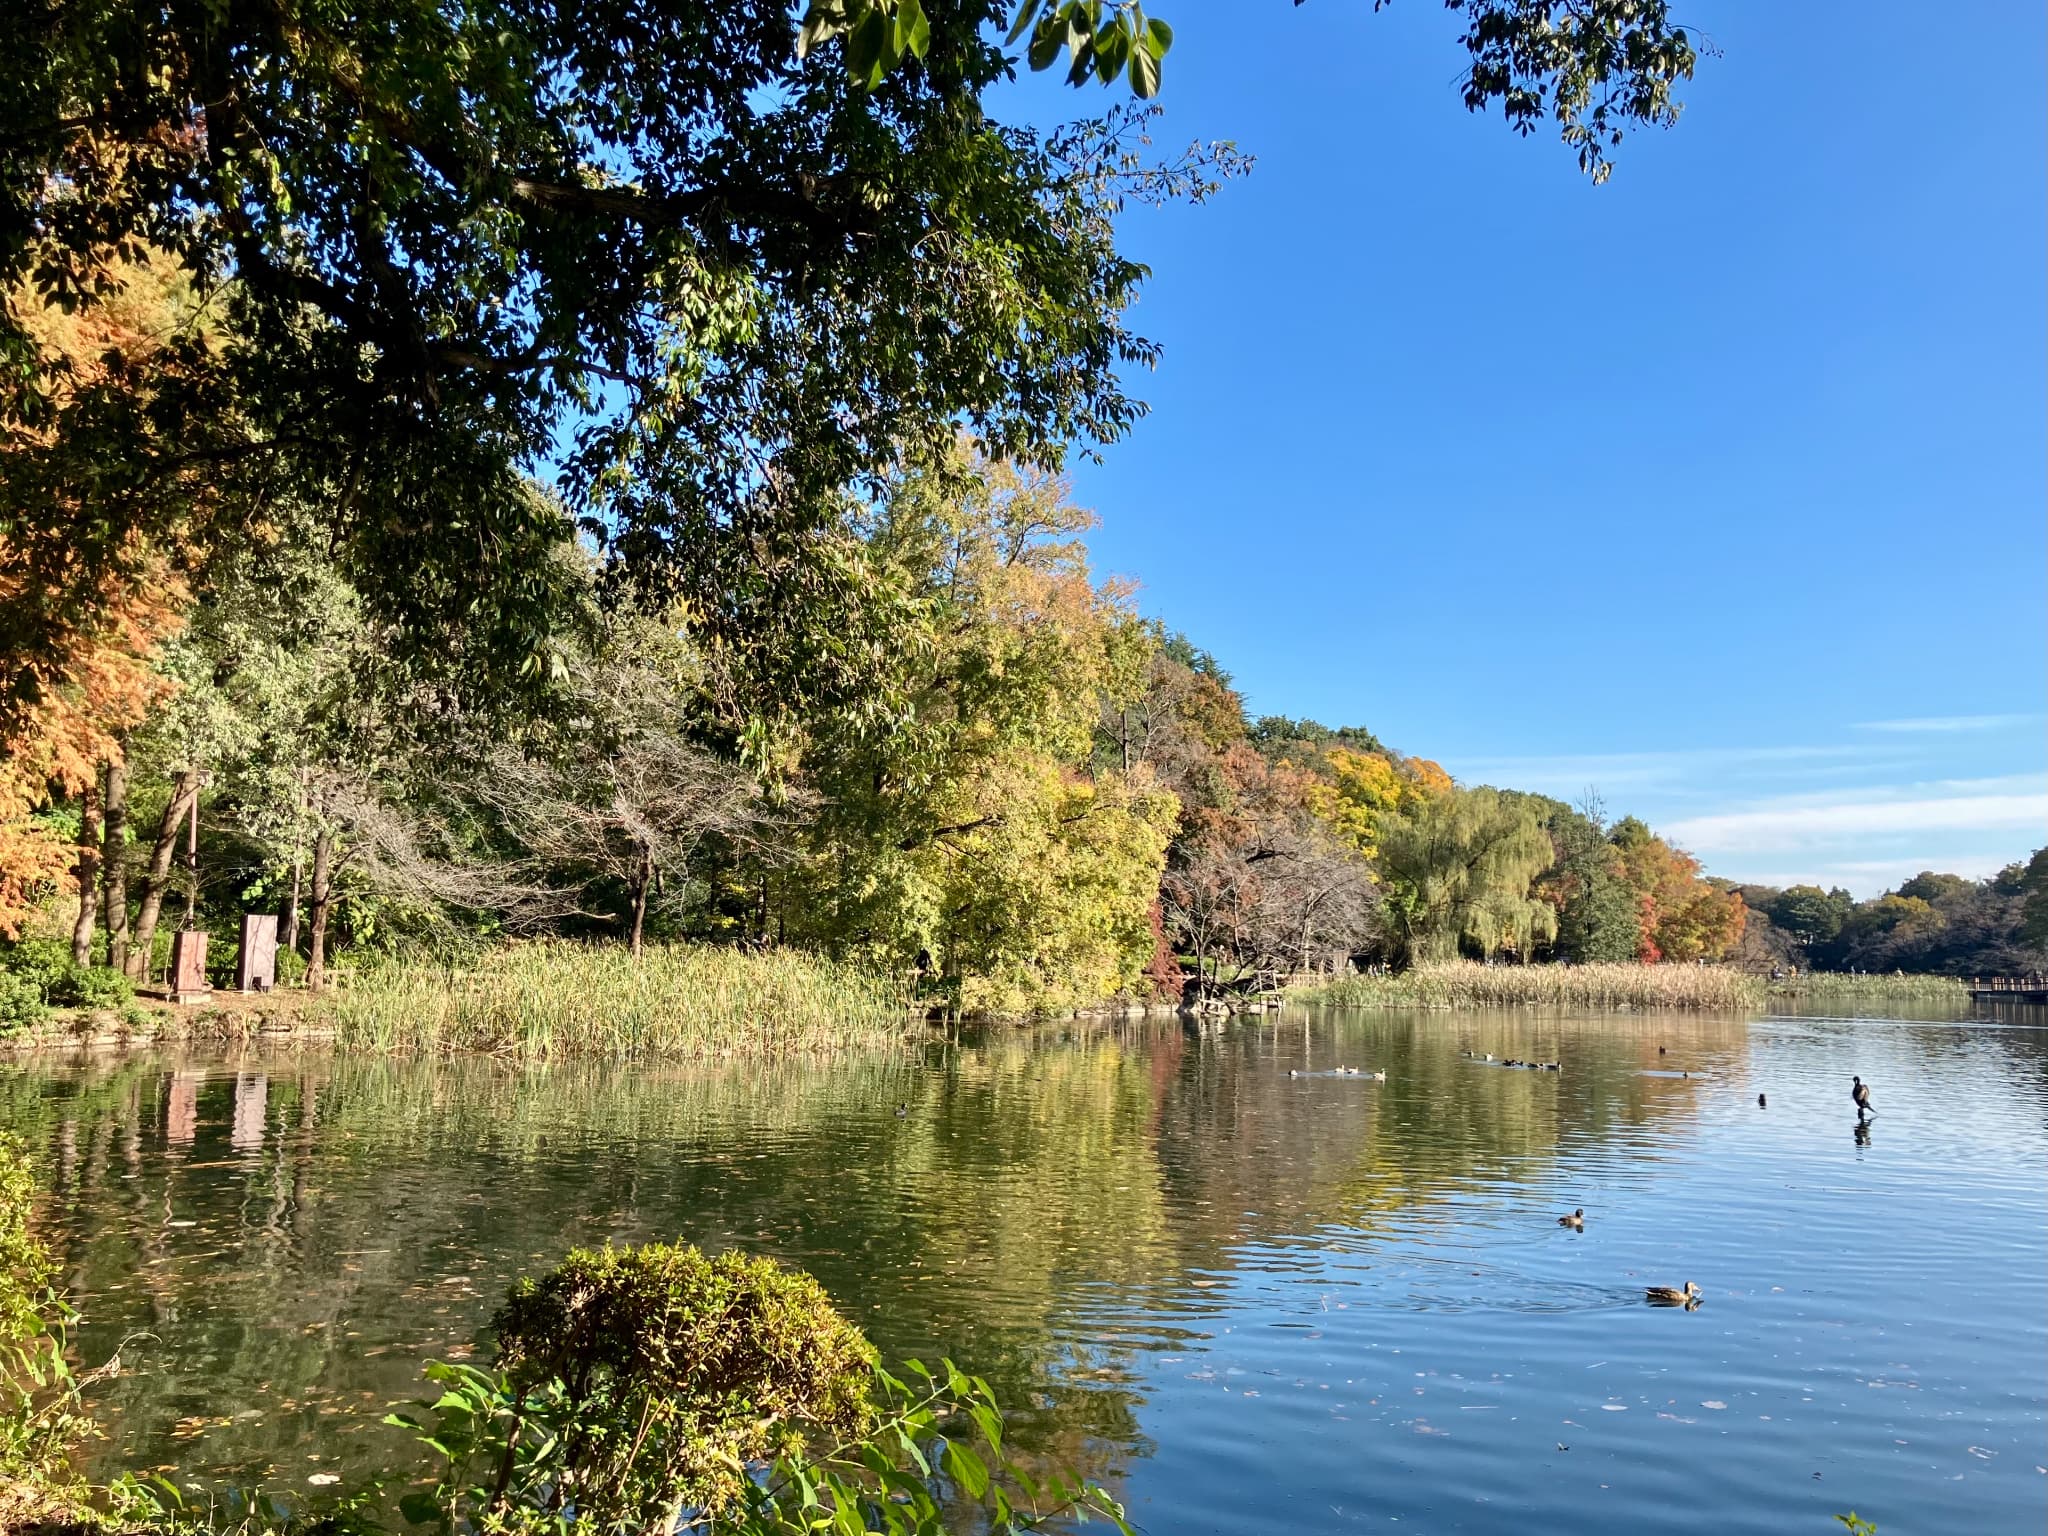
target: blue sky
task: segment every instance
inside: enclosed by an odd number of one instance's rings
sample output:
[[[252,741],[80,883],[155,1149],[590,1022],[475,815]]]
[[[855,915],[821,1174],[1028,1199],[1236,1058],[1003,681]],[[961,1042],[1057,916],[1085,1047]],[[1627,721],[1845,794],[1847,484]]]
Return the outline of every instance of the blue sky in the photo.
[[[1140,386],[1154,413],[1099,466],[1076,469],[1078,499],[1099,511],[1098,566],[1140,580],[1142,605],[1217,653],[1258,711],[1362,724],[1468,780],[1603,797],[1611,813],[1640,813],[1734,878],[1840,883],[1867,895],[1926,866],[1982,874],[2048,840],[2048,484],[2044,484],[2044,42],[2041,8],[1704,2],[1683,17],[1723,51],[1703,64],[1677,129],[1629,136],[1609,184],[1592,188],[1552,135],[1523,140],[1458,103],[1456,20],[1427,0],[1374,11],[1361,0],[1240,8],[1178,0],[1158,142],[1232,138],[1259,163],[1209,206],[1133,214],[1126,247],[1156,270],[1133,317],[1166,355]],[[1101,106],[1039,78],[1013,97],[1037,116]]]

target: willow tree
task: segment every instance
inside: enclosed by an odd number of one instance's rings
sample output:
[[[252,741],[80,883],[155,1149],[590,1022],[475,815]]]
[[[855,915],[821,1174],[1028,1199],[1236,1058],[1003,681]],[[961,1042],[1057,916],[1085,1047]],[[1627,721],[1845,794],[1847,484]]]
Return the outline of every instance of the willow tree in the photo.
[[[1537,943],[1548,941],[1555,933],[1554,907],[1531,893],[1531,883],[1552,863],[1553,849],[1533,807],[1487,787],[1452,788],[1425,796],[1379,819],[1376,866],[1382,885],[1385,917],[1406,961],[1423,962],[1452,959],[1465,942],[1489,956],[1506,949],[1525,959]]]

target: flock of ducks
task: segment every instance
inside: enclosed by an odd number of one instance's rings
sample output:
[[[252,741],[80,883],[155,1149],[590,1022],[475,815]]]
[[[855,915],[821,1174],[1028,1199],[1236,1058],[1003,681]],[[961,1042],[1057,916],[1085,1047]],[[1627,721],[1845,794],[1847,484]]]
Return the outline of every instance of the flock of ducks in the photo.
[[[1341,1065],[1333,1069],[1333,1075],[1360,1077],[1369,1081],[1384,1082],[1388,1079],[1385,1070],[1366,1071],[1355,1067]],[[1297,1069],[1290,1069],[1288,1074],[1291,1079],[1316,1074],[1305,1073]]]
[[[1497,1060],[1491,1053],[1478,1053],[1468,1050],[1462,1053],[1468,1059],[1489,1063],[1496,1063],[1505,1067],[1547,1071],[1561,1071],[1561,1063],[1554,1061],[1549,1062],[1525,1060],[1514,1058],[1501,1058]]]

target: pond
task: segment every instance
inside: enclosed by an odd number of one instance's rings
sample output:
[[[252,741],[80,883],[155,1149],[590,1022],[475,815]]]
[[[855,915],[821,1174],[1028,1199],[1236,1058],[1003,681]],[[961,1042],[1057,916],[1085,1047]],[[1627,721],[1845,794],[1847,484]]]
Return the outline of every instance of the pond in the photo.
[[[380,1059],[283,1050],[0,1063],[0,1122],[39,1143],[55,1181],[48,1212],[91,1361],[122,1347],[130,1371],[99,1389],[97,1471],[143,1466],[290,1489],[412,1460],[378,1416],[422,1391],[421,1360],[487,1356],[486,1320],[509,1282],[577,1245],[673,1238],[770,1254],[814,1271],[890,1357],[947,1355],[990,1377],[1032,1445],[1103,1480],[1148,1532],[1814,1532],[1851,1507],[1894,1531],[2040,1532],[2048,1515],[2048,1030],[2026,1009],[1988,1020],[1355,1015],[1299,1010],[1201,1033],[1170,1023],[1039,1031],[857,1060],[680,1068],[519,1067],[494,1061]],[[1693,1280],[1705,1294],[1698,1311],[1647,1307],[1642,1288]],[[1850,1074],[1872,1083],[1877,1117],[1857,1133]],[[1556,1073],[1503,1068],[1465,1053],[1559,1061]],[[1555,1219],[1583,1206],[1583,1232]]]

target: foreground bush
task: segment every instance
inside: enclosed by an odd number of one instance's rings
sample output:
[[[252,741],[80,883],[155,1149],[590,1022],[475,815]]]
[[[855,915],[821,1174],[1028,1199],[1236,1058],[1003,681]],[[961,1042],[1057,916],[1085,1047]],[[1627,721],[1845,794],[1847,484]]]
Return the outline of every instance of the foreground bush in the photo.
[[[1737,1011],[1760,1009],[1766,997],[1763,980],[1734,970],[1678,964],[1488,965],[1463,961],[1419,966],[1394,976],[1354,976],[1292,994],[1299,1001],[1358,1007],[1490,1008],[1515,1007],[1670,1009]]]
[[[876,1362],[867,1340],[835,1311],[822,1287],[808,1275],[734,1252],[711,1258],[688,1246],[650,1245],[636,1249],[574,1252],[544,1279],[519,1283],[494,1321],[503,1380],[513,1393],[513,1422],[501,1461],[516,1468],[520,1502],[608,1513],[635,1527],[672,1516],[677,1505],[722,1510],[738,1500],[745,1467],[798,1451],[814,1433],[850,1441],[873,1427],[868,1387]],[[553,1453],[520,1459],[522,1431],[527,1447],[548,1441]]]
[[[536,940],[502,947],[467,965],[399,964],[371,969],[353,978],[330,1005],[343,1044],[378,1050],[460,1049],[538,1056],[573,1054],[630,1057],[766,1054],[876,1043],[900,1037],[908,1025],[908,990],[891,978],[791,949],[756,951],[687,944],[649,946],[637,960],[622,947]]]

